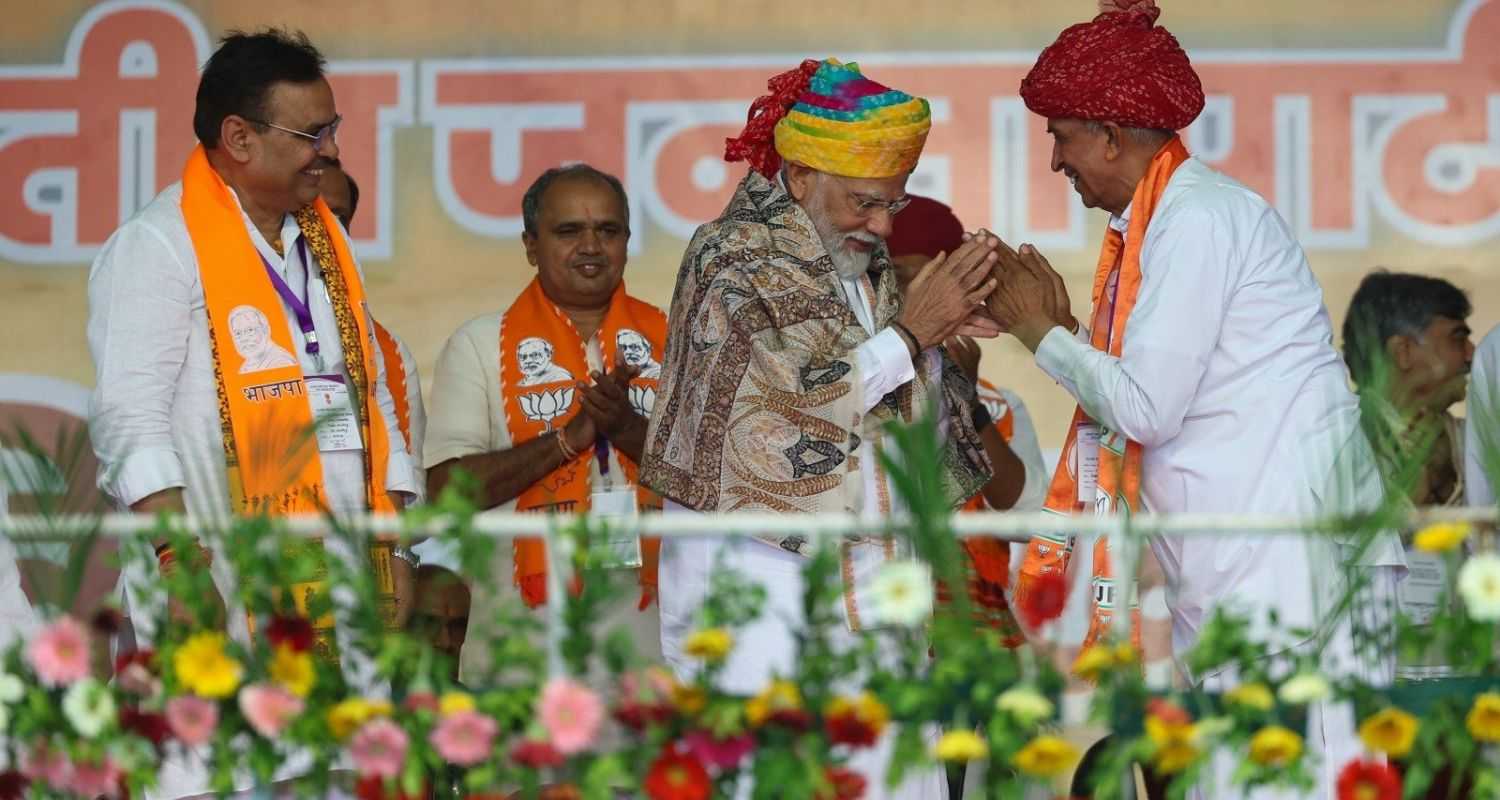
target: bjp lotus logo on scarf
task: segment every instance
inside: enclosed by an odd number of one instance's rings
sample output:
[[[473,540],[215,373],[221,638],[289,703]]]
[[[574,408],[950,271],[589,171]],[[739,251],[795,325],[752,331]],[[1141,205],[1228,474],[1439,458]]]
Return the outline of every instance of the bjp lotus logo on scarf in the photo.
[[[555,390],[521,394],[518,399],[523,412],[527,418],[544,424],[544,433],[552,431],[551,422],[562,416],[572,407],[575,391],[572,387],[560,387]]]
[[[650,417],[656,397],[655,389],[649,386],[631,384],[628,393],[629,401],[634,410],[643,417]]]

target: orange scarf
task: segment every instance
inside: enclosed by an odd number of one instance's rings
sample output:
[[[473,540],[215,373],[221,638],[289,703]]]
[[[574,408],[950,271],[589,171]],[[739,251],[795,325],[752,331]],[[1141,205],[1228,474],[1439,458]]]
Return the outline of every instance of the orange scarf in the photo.
[[[1121,356],[1129,316],[1136,302],[1142,279],[1140,253],[1152,217],[1174,171],[1190,157],[1179,138],[1175,137],[1155,154],[1133,197],[1127,237],[1108,227],[1093,281],[1091,345],[1117,358]],[[1104,429],[1100,435],[1096,513],[1134,513],[1138,508],[1143,451],[1140,443],[1125,440],[1121,434]],[[1066,572],[1073,548],[1073,537],[1039,534],[1029,541],[1017,584],[1016,603],[1024,605],[1039,577],[1055,571]],[[1108,537],[1099,537],[1094,546],[1091,617],[1083,651],[1109,636],[1116,602]],[[1069,514],[1081,511],[1086,505],[1078,500],[1078,486],[1072,463],[1080,424],[1094,424],[1081,407],[1076,409],[1044,508],[1057,513]],[[1140,647],[1140,620],[1135,597],[1127,598],[1131,615],[1131,639],[1138,652]],[[1110,285],[1115,284],[1114,297],[1109,296]]]
[[[232,511],[242,514],[288,515],[322,512],[328,505],[311,408],[284,309],[244,224],[241,208],[231,189],[209,163],[201,145],[191,153],[182,178],[182,210],[198,263],[209,322]],[[321,267],[334,311],[364,445],[367,506],[381,513],[395,510],[383,486],[389,454],[388,435],[369,381],[376,374],[362,283],[345,240],[329,232],[341,230],[321,198],[295,215],[310,252]],[[235,317],[247,342],[259,339],[269,356],[240,356],[230,318]],[[290,587],[302,614],[309,591],[322,591],[320,580]],[[332,646],[332,616],[316,620],[321,648]],[[268,321],[257,337],[255,318]],[[382,564],[374,563],[379,577]]]
[[[502,317],[500,333],[500,383],[507,427],[513,447],[564,427],[582,408],[576,384],[590,382],[586,345],[568,318],[545,295],[539,280],[533,280]],[[659,381],[659,359],[665,354],[666,316],[656,307],[627,295],[623,283],[615,291],[598,333],[604,364],[613,369],[620,335],[634,332],[650,344],[649,359],[657,364],[650,377],[639,377],[631,382],[631,397],[639,412],[653,404]],[[587,447],[575,458],[526,489],[516,500],[517,511],[537,510],[572,513],[588,511],[591,501],[590,459],[595,458],[595,448]],[[520,537],[514,541],[515,579],[527,604],[535,608],[546,601],[546,557],[541,539]],[[653,538],[642,541],[641,608],[645,608],[655,595],[659,542]],[[637,486],[638,501],[641,508],[661,508],[659,496],[637,484],[638,466],[621,452],[618,457],[629,483]]]
[[[397,424],[408,452],[414,458],[421,458],[420,454],[411,452],[412,443],[410,423],[411,411],[408,393],[408,378],[405,361],[402,357],[400,345],[392,334],[377,320],[372,319],[373,331],[381,350],[388,387],[392,395]]]
[[[972,568],[969,586],[970,595],[984,624],[1001,632],[1005,646],[1015,648],[1025,641],[1004,594],[1009,584],[1010,550],[1008,541],[986,537],[975,537],[963,540],[964,548]],[[979,379],[977,387],[979,400],[984,403],[1002,440],[1009,443],[1014,435],[1014,414],[996,387],[985,379]],[[961,508],[962,512],[983,511],[989,508],[982,492],[973,497]]]

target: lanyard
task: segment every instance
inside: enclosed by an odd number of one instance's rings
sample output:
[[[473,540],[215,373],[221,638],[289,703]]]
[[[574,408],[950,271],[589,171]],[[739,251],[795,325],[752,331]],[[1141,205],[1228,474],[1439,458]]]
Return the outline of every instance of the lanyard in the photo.
[[[320,353],[320,347],[309,303],[298,298],[278,272],[261,253],[261,259],[274,288],[287,305],[291,308],[304,337],[306,353],[314,359],[317,371],[321,373],[324,369],[324,360]],[[309,287],[312,268],[308,260],[305,239],[299,236],[297,244],[304,268],[304,297],[310,297]]]
[[[609,446],[608,441],[604,436],[600,436],[596,438],[595,447],[595,455],[598,461],[599,470],[601,477],[609,475]]]

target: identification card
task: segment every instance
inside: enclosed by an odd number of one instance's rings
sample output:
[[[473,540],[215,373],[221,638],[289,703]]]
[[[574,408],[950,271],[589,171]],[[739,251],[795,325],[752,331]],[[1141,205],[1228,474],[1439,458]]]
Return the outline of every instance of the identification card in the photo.
[[[607,528],[597,550],[602,555],[602,566],[608,568],[639,568],[642,564],[640,539],[636,532],[635,519],[638,515],[637,494],[634,486],[612,490],[593,492],[591,496],[591,512],[602,519]]]
[[[342,375],[313,375],[305,378],[308,398],[312,408],[316,435],[320,452],[332,452],[362,449],[358,420],[353,407],[349,390]]]
[[[1098,483],[1098,475],[1101,428],[1098,424],[1090,422],[1080,422],[1077,427],[1074,455],[1078,502],[1092,505],[1096,499]]]
[[[1409,546],[1406,553],[1409,570],[1408,577],[1398,585],[1397,594],[1400,608],[1417,625],[1430,625],[1439,612],[1444,589],[1448,581],[1447,566],[1442,556],[1417,550]]]

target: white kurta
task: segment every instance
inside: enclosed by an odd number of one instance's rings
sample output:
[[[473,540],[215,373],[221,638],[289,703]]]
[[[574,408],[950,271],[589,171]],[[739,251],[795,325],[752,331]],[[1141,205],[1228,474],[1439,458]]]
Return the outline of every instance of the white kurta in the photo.
[[[1252,191],[1193,158],[1175,171],[1146,233],[1141,252],[1142,286],[1127,325],[1122,356],[1113,358],[1057,327],[1047,335],[1036,352],[1036,362],[1074,396],[1093,419],[1143,445],[1142,505],[1152,512],[1207,512],[1311,515],[1372,507],[1383,495],[1372,452],[1360,429],[1357,403],[1336,350],[1322,293],[1297,242],[1276,212]],[[1174,650],[1178,656],[1191,647],[1214,608],[1227,605],[1252,614],[1260,622],[1274,608],[1283,626],[1313,627],[1342,589],[1340,565],[1352,555],[1347,545],[1311,543],[1299,536],[1224,535],[1208,537],[1156,537],[1151,545],[1167,576]],[[1387,533],[1361,558],[1385,592],[1405,565],[1398,537]],[[1353,738],[1352,729],[1314,731],[1309,744]],[[1131,212],[1128,208],[1110,227],[1126,234]],[[1306,643],[1284,640],[1272,645],[1270,653]],[[1390,665],[1371,665],[1378,677],[1388,676]],[[1194,682],[1213,682],[1215,676],[1192,676]],[[1330,651],[1347,638],[1344,627]],[[1338,716],[1318,715],[1319,725]]]
[[[1487,334],[1476,349],[1472,364],[1468,394],[1464,453],[1465,457],[1464,470],[1466,501],[1469,506],[1495,506],[1499,486],[1492,482],[1485,461],[1487,457],[1500,463],[1500,325]]]
[[[738,641],[721,674],[720,685],[727,691],[752,694],[764,688],[773,676],[794,671],[795,635],[802,622],[803,569],[807,559],[754,539],[703,539],[675,537],[663,540],[659,565],[662,651],[666,661],[682,680],[691,679],[699,663],[682,652],[685,638],[698,627],[697,614],[709,590],[710,577],[715,568],[731,568],[766,587],[767,601],[761,617],[738,632]],[[842,281],[852,310],[866,330],[875,334],[853,353],[868,413],[887,393],[916,378],[915,367],[904,339],[891,327],[875,333],[870,303],[859,281]],[[888,732],[876,747],[860,752],[849,764],[867,778],[866,800],[940,800],[947,797],[946,779],[940,770],[926,770],[910,776],[897,789],[886,789],[885,778],[894,737]],[[870,605],[862,601],[868,581],[887,559],[883,546],[873,541],[857,544],[850,550],[849,565],[855,612]],[[864,440],[860,447],[863,513],[873,516],[880,515],[874,443]],[[858,644],[848,602],[839,604],[845,625],[830,633],[835,649],[848,649]],[[935,382],[942,362],[934,348],[919,354],[921,366]],[[667,510],[687,511],[668,499]],[[946,418],[939,418],[939,430],[946,430]],[[890,491],[893,505],[899,499]]]
[[[228,515],[230,506],[206,305],[197,257],[181,210],[181,184],[173,184],[116,231],[104,245],[90,270],[88,338],[96,369],[96,386],[90,400],[90,435],[100,465],[99,487],[123,508],[168,488],[182,488],[188,512],[211,517]],[[284,221],[281,235],[286,255],[277,254],[242,210],[242,218],[254,246],[309,307],[322,350],[322,368],[306,353],[304,337],[289,306],[282,301],[284,320],[305,374],[348,374],[332,308],[318,267],[308,277],[297,243],[302,233],[290,215]],[[366,510],[361,451],[319,453],[331,508],[338,513]],[[381,358],[377,356],[373,388],[387,430],[392,433],[384,489],[411,497],[418,493],[413,465],[400,436]],[[170,763],[156,796],[172,797],[205,791],[207,775],[180,763]],[[132,562],[122,575],[129,608],[159,607],[164,598],[135,595],[133,585],[152,583]],[[236,595],[226,560],[217,558],[212,569],[220,595],[228,601]],[[248,636],[243,610],[229,604],[228,632],[244,641]],[[138,641],[148,644],[154,637],[149,614],[133,615]],[[369,684],[368,674],[350,675],[356,686]],[[368,671],[346,659],[346,670]]]

